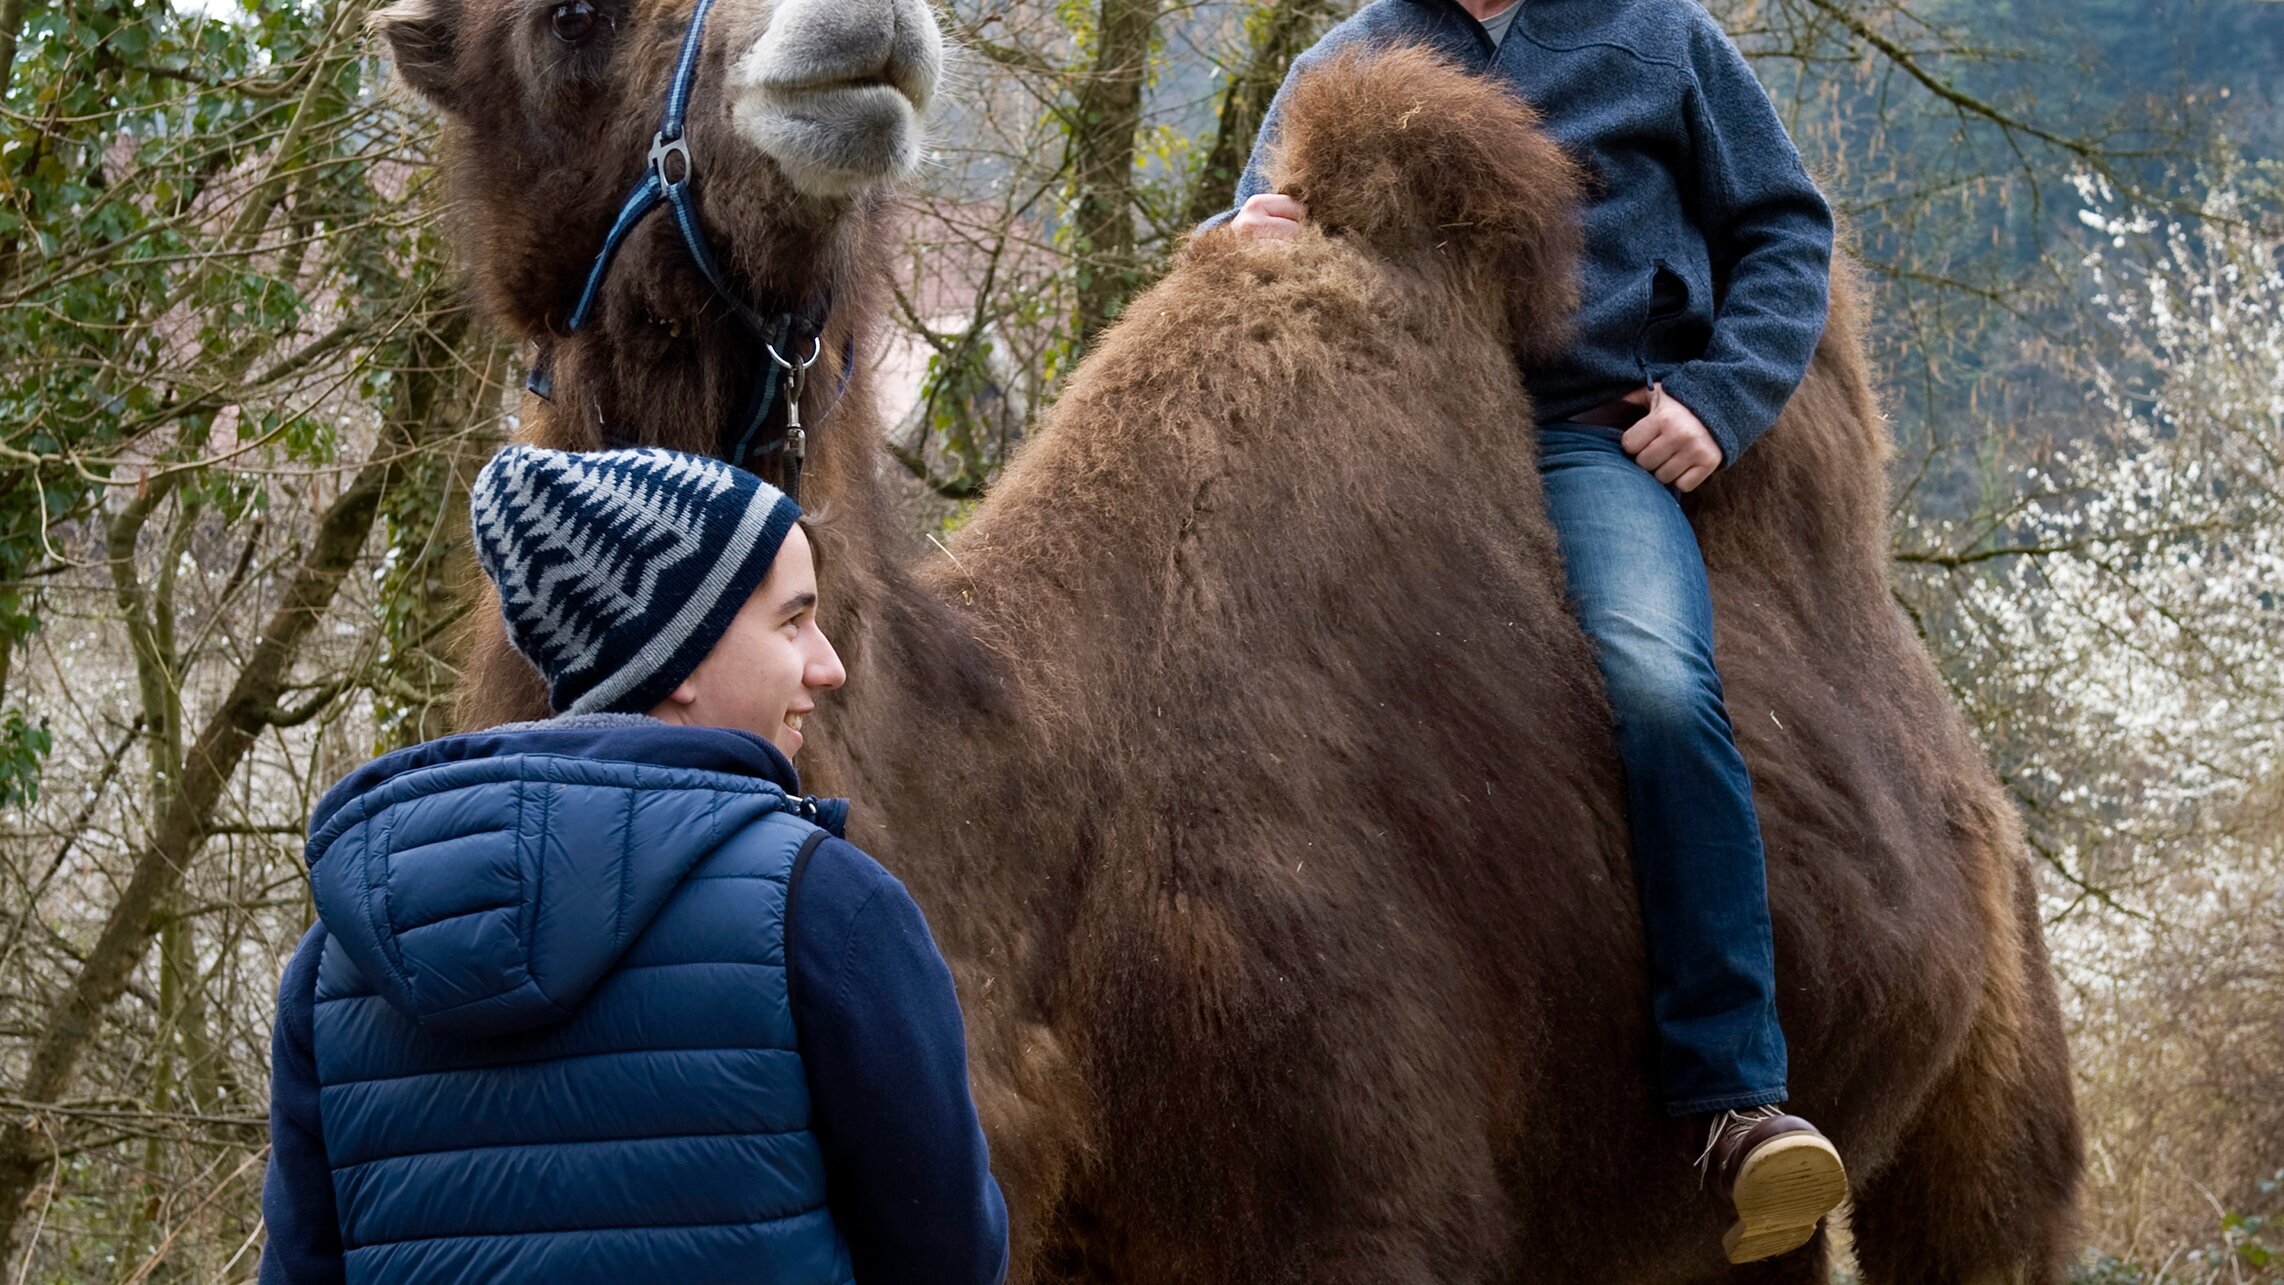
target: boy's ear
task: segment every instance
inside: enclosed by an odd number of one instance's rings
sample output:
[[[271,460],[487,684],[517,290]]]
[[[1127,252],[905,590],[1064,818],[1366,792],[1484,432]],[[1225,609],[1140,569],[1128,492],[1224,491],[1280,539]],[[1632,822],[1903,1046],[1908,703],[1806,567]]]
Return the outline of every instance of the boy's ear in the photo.
[[[451,113],[458,108],[454,71],[462,12],[461,0],[401,0],[373,14],[368,22],[369,28],[387,40],[396,69],[407,85],[440,109]]]

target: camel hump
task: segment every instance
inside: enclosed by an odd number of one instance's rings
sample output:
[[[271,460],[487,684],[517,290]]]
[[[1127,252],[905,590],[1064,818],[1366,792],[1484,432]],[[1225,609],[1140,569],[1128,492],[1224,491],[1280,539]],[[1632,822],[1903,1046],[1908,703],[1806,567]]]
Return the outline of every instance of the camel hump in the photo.
[[[1268,176],[1273,187],[1305,202],[1310,221],[1330,234],[1358,239],[1374,254],[1399,260],[1426,252],[1455,257],[1468,269],[1490,273],[1507,295],[1515,342],[1526,357],[1555,355],[1568,337],[1582,237],[1578,214],[1584,179],[1580,168],[1539,127],[1538,112],[1509,91],[1418,46],[1346,49],[1304,70],[1290,89]]]

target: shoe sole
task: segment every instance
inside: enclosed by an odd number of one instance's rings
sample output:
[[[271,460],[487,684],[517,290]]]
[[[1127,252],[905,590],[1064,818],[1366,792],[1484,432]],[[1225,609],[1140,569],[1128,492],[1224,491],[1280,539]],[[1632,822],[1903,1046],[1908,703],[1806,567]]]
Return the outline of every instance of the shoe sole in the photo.
[[[1822,1219],[1842,1202],[1847,1194],[1847,1178],[1836,1149],[1820,1135],[1787,1135],[1764,1144],[1749,1157],[1732,1186],[1732,1200],[1739,1218],[1722,1241],[1729,1262],[1739,1264],[1775,1257],[1803,1246],[1813,1237]]]

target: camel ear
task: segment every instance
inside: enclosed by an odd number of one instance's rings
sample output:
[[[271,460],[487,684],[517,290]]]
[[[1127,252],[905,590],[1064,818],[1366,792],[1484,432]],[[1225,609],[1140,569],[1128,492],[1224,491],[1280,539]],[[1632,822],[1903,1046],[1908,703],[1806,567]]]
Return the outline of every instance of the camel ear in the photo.
[[[1304,202],[1310,222],[1332,234],[1354,237],[1375,253],[1394,258],[1435,257],[1459,262],[1504,294],[1513,345],[1527,362],[1552,358],[1567,344],[1577,299],[1576,268],[1582,245],[1579,217],[1582,172],[1539,127],[1537,112],[1500,85],[1457,68],[1424,48],[1344,51],[1304,71],[1289,93],[1270,176],[1272,185]]]
[[[407,85],[440,109],[449,112],[457,109],[454,68],[461,14],[459,0],[402,0],[371,15],[369,28],[387,40],[396,69]]]

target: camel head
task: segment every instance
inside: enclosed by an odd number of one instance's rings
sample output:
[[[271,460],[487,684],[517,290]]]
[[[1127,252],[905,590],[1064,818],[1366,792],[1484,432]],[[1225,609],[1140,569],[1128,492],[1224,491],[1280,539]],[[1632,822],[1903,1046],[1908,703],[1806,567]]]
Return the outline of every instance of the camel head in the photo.
[[[696,217],[727,291],[710,285],[667,207],[655,208],[626,234],[576,336],[566,326],[623,202],[648,174],[696,0],[400,0],[374,17],[404,81],[445,115],[445,162],[472,277],[492,313],[521,334],[552,348],[576,393],[558,406],[628,439],[707,449],[705,437],[675,424],[714,416],[758,351],[721,296],[731,293],[756,314],[804,316],[824,325],[858,287],[851,278],[868,225],[878,222],[885,188],[912,170],[922,151],[922,123],[943,66],[943,38],[924,0],[715,0],[705,9],[691,70],[684,137]],[[682,179],[684,160],[668,155],[665,178]]]
[[[1576,304],[1581,170],[1538,127],[1538,115],[1511,93],[1479,77],[1462,75],[1424,48],[1344,52],[1295,82],[1283,112],[1288,125],[1270,167],[1271,186],[1305,202],[1310,222],[1332,235],[1357,238],[1373,255],[1428,271],[1458,271],[1498,302],[1515,348],[1528,360],[1560,355]]]

